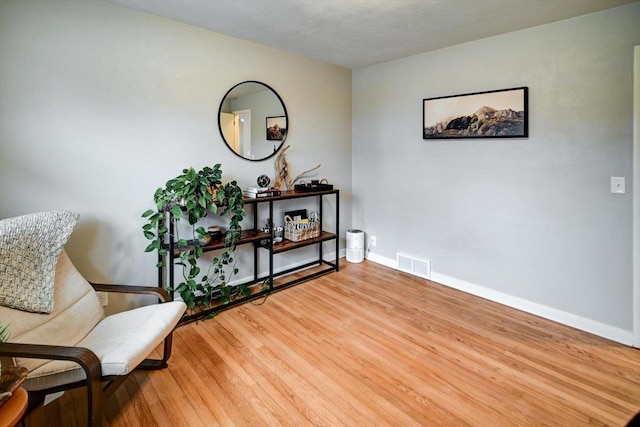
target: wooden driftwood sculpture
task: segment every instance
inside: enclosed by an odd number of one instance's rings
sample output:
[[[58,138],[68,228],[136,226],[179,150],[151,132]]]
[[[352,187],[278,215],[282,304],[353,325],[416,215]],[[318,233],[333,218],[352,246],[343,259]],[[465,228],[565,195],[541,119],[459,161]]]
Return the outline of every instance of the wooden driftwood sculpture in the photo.
[[[305,176],[309,173],[320,168],[321,166],[321,164],[319,164],[313,168],[303,172],[295,177],[293,180],[293,184],[294,184],[301,178]]]
[[[284,153],[291,147],[288,145],[277,155],[274,165],[277,177],[274,186],[277,190],[289,190],[293,189],[295,182],[309,173],[320,168],[322,164],[319,164],[313,168],[303,172],[292,179],[289,174],[289,164]]]
[[[282,149],[276,158],[274,165],[276,174],[276,180],[274,184],[274,187],[279,190],[282,190],[289,189],[293,183],[289,177],[289,165],[287,161],[285,156],[285,152],[291,147],[288,145]]]

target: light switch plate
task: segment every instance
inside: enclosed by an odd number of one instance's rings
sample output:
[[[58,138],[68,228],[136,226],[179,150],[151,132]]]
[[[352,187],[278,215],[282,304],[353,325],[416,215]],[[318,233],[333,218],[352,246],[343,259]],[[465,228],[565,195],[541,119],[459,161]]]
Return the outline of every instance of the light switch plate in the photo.
[[[611,177],[611,193],[620,194],[625,194],[626,192],[626,187],[625,178],[623,177]]]

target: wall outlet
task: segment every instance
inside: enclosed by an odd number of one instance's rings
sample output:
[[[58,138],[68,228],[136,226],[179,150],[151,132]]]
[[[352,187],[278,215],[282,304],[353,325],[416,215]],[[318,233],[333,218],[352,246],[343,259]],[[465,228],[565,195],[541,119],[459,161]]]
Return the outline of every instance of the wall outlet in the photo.
[[[376,247],[377,243],[377,239],[376,236],[371,236],[370,239],[370,246],[372,247]]]
[[[611,177],[611,193],[618,194],[625,194],[626,192],[625,177]]]
[[[104,307],[108,306],[108,293],[104,292],[96,292],[97,296],[103,308]]]

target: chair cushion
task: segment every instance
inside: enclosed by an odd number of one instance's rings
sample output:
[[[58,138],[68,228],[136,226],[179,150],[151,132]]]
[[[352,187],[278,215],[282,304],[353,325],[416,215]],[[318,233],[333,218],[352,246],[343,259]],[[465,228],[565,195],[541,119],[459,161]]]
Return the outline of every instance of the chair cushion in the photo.
[[[0,221],[0,305],[38,313],[49,313],[53,310],[54,300],[54,278],[57,261],[63,247],[77,223],[78,215],[67,211],[51,211],[25,215]]]
[[[127,375],[140,364],[164,339],[175,327],[186,309],[184,302],[176,301],[145,306],[108,316],[101,321],[85,338],[78,342],[77,346],[87,348],[93,351],[101,361],[102,372],[103,376],[120,375]],[[40,390],[85,379],[84,371],[75,363],[62,361],[52,361],[41,366],[30,373],[24,386],[27,390]]]
[[[93,287],[81,276],[63,249],[59,257],[55,275],[54,308],[50,314],[34,313],[0,306],[0,323],[10,325],[10,341],[18,343],[75,346],[90,333],[99,322],[106,316]],[[19,364],[31,371],[48,362],[40,359],[19,359]]]

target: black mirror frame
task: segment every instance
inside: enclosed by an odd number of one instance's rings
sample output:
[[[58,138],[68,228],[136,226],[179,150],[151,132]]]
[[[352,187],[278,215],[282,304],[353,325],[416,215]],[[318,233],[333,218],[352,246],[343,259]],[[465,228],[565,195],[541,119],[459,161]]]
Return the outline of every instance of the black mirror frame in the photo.
[[[263,82],[252,80],[248,80],[236,84],[227,91],[221,100],[218,111],[218,128],[223,141],[230,151],[242,159],[255,162],[267,160],[272,157],[283,147],[289,133],[290,122],[287,110],[285,104],[279,94],[270,86]],[[283,111],[287,121],[287,130],[279,146],[268,156],[258,159],[249,159],[232,149],[232,148],[226,139],[223,133],[220,118],[223,105],[228,95],[237,87],[246,83],[252,83],[259,84],[267,88],[275,95],[282,105]]]

